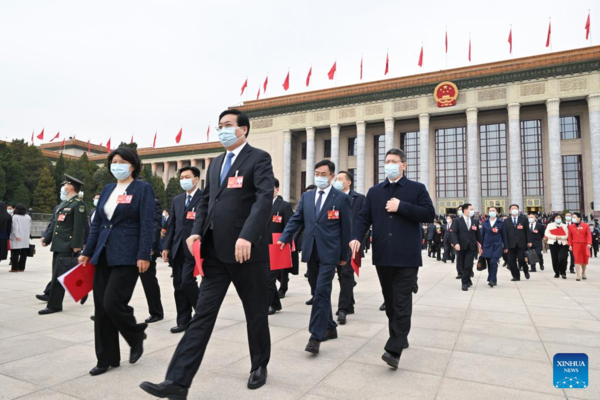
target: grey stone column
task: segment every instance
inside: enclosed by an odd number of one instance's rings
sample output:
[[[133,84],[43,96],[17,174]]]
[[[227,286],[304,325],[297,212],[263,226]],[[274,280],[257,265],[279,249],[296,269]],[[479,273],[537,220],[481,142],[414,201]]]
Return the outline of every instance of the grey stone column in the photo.
[[[470,108],[466,110],[467,120],[467,160],[468,182],[467,186],[469,203],[471,203],[475,212],[481,214],[484,210],[481,209],[480,201],[481,197],[480,170],[480,144],[479,140],[477,119],[478,109],[474,108]]]
[[[431,192],[429,189],[430,178],[429,175],[429,144],[430,140],[429,129],[430,115],[425,113],[419,115],[419,144],[420,148],[419,157],[419,181],[425,185],[431,196]]]
[[[335,164],[336,172],[340,172],[341,168],[339,164],[339,142],[340,126],[337,124],[333,124],[330,126],[331,132],[331,161]]]
[[[357,130],[357,171],[355,179],[355,183],[357,192],[363,194],[365,193],[365,145],[366,123],[363,121],[356,122]]]
[[[559,112],[560,98],[546,100],[548,124],[548,136],[549,152],[548,157],[550,177],[550,191],[551,211],[560,212],[564,211],[564,193],[562,173],[561,139],[560,134],[560,127]]]
[[[311,127],[306,127],[307,137],[307,141],[306,172],[306,185],[308,186],[314,183],[314,175],[315,155],[315,128]]]
[[[592,183],[593,189],[594,213],[595,217],[600,216],[600,94],[594,94],[587,97],[589,117],[591,149]]]
[[[519,205],[522,209],[526,209],[523,201],[522,178],[522,156],[521,141],[520,118],[520,103],[512,103],[508,105],[509,133],[509,151],[507,155],[510,169],[509,181],[510,195],[510,203]]]
[[[386,118],[384,119],[385,127],[385,150],[386,152],[394,147],[394,122],[395,122],[394,118]]]
[[[170,162],[164,162],[163,167],[163,182],[166,188],[167,184],[168,186],[169,176]]]
[[[284,140],[283,151],[283,197],[285,201],[290,201],[291,183],[291,142],[292,136],[290,130],[284,130],[283,133]]]

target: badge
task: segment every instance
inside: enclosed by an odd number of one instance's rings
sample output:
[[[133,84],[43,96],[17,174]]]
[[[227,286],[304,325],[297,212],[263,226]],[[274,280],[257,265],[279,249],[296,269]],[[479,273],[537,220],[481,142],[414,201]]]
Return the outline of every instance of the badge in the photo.
[[[472,225],[471,228],[472,229],[470,230],[477,231],[477,226],[476,225]]]
[[[186,219],[190,220],[194,220],[196,217],[196,212],[194,211],[188,211],[186,215]]]
[[[59,214],[57,220],[61,222],[65,221],[66,215],[64,214]]]
[[[282,216],[276,215],[275,214],[272,218],[272,222],[277,223],[282,223]]]
[[[84,213],[85,209],[85,206],[81,205],[79,208],[79,212],[82,213]]]
[[[67,212],[71,211],[71,208],[65,208],[63,209],[66,213]]]
[[[243,182],[243,176],[236,176],[228,178],[228,183],[227,188],[233,189],[242,188]]]
[[[131,195],[119,195],[117,199],[117,204],[131,204],[133,196]]]
[[[339,220],[340,218],[339,210],[329,210],[328,213],[328,219],[331,220]]]
[[[498,228],[496,227],[495,227],[492,229],[493,233],[497,233],[498,232]]]
[[[537,234],[538,232],[538,230],[532,230],[534,231],[532,232]]]
[[[523,228],[523,226],[521,225],[517,225],[517,229],[520,230],[524,229]]]

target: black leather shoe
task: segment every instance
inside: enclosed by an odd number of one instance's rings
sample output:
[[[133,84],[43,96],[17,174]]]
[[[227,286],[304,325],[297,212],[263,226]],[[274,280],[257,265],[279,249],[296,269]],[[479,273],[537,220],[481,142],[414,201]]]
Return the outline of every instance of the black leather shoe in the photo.
[[[472,270],[471,274],[471,278],[474,277],[474,273]]]
[[[167,380],[157,384],[149,382],[143,382],[140,384],[140,388],[149,394],[161,398],[167,398],[171,400],[183,400],[187,399],[188,389],[175,383]]]
[[[469,287],[473,286],[473,284],[471,281],[467,283],[468,288]]]
[[[286,298],[285,297],[285,292],[282,291],[278,291],[277,294],[280,299]]]
[[[563,279],[567,279],[567,278],[566,274],[563,274],[562,277]]]
[[[417,294],[419,289],[419,287],[417,283],[415,283],[412,289],[412,292],[415,294]]]
[[[576,273],[575,270],[570,270],[570,271],[571,274],[575,274]]]
[[[399,357],[394,356],[387,352],[382,355],[382,360],[388,364],[388,365],[394,369],[397,369],[398,367],[399,361]]]
[[[341,310],[338,312],[338,316],[337,321],[342,325],[346,324],[347,321],[346,316],[346,312]]]
[[[247,385],[249,389],[257,389],[261,387],[266,383],[267,377],[267,368],[265,367],[260,367],[256,370],[251,372],[248,382],[248,385]]]
[[[462,290],[464,291],[468,291],[468,286],[466,285],[462,285]]]
[[[90,318],[92,321],[95,321],[95,315],[91,315]]]
[[[143,346],[143,342],[147,337],[147,336],[144,332],[141,340],[133,346],[131,347],[130,354],[129,362],[132,364],[137,362],[141,357],[142,356],[144,351]]]
[[[307,345],[305,349],[305,351],[309,352],[313,354],[318,354],[319,352],[320,345],[320,341],[317,340],[313,338],[310,338]]]
[[[488,282],[488,284],[492,289],[494,286],[493,282]]]
[[[514,278],[510,280],[514,282],[515,281],[520,281],[520,277],[519,279],[515,278]]]
[[[183,332],[187,329],[187,325],[178,325],[176,326],[171,328],[170,331],[171,333],[175,334]]]
[[[276,313],[277,311],[281,311],[281,309],[276,309],[271,306],[270,306],[268,311],[268,315],[272,315]]]
[[[313,303],[313,298],[312,298],[304,303],[307,305],[312,305]]]
[[[110,368],[116,368],[119,366],[117,365],[118,366],[106,367],[101,367],[97,366],[90,370],[89,373],[91,376],[95,376],[100,375],[106,373],[109,369]]]
[[[457,274],[456,279],[462,279],[462,275],[458,275]]]
[[[530,279],[530,273],[528,271],[524,271],[524,272],[526,279]]]
[[[83,305],[84,305],[88,298],[88,295],[86,295],[80,300],[80,304]]]
[[[384,302],[380,307],[379,309],[380,311],[384,311],[386,310],[386,306]]]
[[[335,329],[330,329],[332,330],[327,330],[324,336],[323,342],[324,341],[331,340],[339,338],[338,337],[337,330]]]
[[[44,308],[38,312],[39,315],[43,315],[52,314],[57,312],[61,312],[63,310],[59,310],[50,308]]]
[[[555,274],[554,277],[554,278],[558,278],[561,276],[559,274]]]
[[[409,344],[407,340],[403,347],[403,349],[405,349],[409,348]]]
[[[43,302],[47,302],[49,299],[49,295],[43,294],[39,294],[41,295],[36,295],[36,298],[41,301]]]
[[[164,319],[164,317],[162,316],[156,316],[152,315],[144,321],[147,323],[152,323],[160,321]]]
[[[540,266],[541,271],[544,271],[544,267],[545,266],[541,265]]]

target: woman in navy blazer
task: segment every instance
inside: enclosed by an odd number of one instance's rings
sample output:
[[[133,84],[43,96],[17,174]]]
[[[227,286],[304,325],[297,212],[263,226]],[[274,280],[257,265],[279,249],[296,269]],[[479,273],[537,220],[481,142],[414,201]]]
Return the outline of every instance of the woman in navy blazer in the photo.
[[[128,304],[131,299],[139,274],[144,272],[149,268],[153,243],[155,198],[152,186],[148,183],[136,179],[141,169],[140,159],[135,151],[123,146],[115,150],[108,156],[108,165],[117,182],[106,185],[102,190],[88,239],[79,261],[85,264],[89,263],[95,266],[93,289],[95,308],[95,346],[98,365],[90,371],[91,376],[105,373],[110,367],[114,368],[120,366],[119,332],[131,347],[129,363],[135,363],[143,353],[143,342],[146,337],[144,332],[147,327],[146,323],[137,323],[132,309]]]
[[[485,220],[482,225],[480,233],[482,242],[480,251],[481,257],[488,259],[488,285],[492,288],[497,285],[497,275],[499,259],[502,257],[502,253],[508,251],[506,231],[503,220],[497,218],[497,209],[494,207],[489,207],[488,211],[490,218]]]

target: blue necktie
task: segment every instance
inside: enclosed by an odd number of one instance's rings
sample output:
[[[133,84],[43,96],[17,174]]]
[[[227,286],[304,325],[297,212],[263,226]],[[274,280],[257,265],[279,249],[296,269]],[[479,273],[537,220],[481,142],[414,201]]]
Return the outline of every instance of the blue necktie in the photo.
[[[319,191],[319,196],[316,205],[316,216],[318,217],[320,213],[321,209],[322,201],[322,197],[324,193],[324,191],[322,190]]]
[[[185,208],[187,209],[191,201],[192,197],[192,196],[188,194],[187,199],[185,204]]]
[[[513,224],[516,228],[517,224],[517,219],[515,218],[513,218]]]
[[[220,177],[220,182],[222,186],[223,182],[227,176],[228,173],[231,167],[231,161],[234,155],[235,154],[231,152],[227,154],[227,158],[226,159],[225,164]]]

